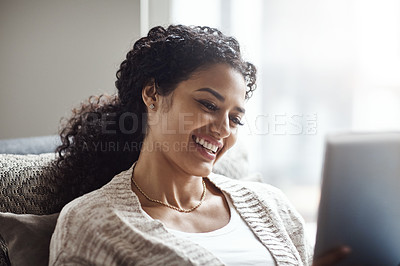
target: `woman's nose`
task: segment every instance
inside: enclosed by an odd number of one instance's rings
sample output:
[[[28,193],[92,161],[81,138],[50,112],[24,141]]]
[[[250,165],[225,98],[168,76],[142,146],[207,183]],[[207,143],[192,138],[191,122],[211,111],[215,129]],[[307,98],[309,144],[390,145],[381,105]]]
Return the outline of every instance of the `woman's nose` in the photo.
[[[213,129],[212,130],[219,135],[220,138],[224,138],[228,137],[231,133],[230,122],[229,116],[227,115],[220,116],[214,123]]]

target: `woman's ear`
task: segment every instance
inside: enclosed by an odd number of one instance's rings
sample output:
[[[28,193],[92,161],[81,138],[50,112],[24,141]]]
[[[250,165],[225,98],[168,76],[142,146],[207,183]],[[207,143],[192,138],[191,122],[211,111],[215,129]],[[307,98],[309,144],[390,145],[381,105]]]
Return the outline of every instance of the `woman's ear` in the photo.
[[[143,88],[142,93],[142,99],[149,109],[154,110],[156,109],[157,105],[159,105],[159,96],[157,92],[156,87],[154,80],[153,80],[150,82]]]

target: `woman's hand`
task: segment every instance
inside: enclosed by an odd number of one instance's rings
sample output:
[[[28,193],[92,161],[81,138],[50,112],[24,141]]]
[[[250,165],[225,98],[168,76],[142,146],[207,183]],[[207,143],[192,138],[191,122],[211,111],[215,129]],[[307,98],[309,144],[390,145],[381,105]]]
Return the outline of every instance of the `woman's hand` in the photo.
[[[325,266],[334,265],[339,262],[351,253],[351,248],[347,246],[340,246],[338,247],[333,249],[323,254],[317,258],[314,258],[312,266]]]

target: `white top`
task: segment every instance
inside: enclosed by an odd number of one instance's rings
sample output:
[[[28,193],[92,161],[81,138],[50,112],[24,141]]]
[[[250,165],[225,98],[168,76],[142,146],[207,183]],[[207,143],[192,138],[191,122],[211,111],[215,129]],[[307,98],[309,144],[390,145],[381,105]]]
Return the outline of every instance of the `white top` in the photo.
[[[223,227],[214,231],[203,233],[190,233],[166,228],[172,233],[178,236],[183,237],[205,248],[211,252],[226,265],[231,266],[239,266],[252,265],[256,266],[261,265],[265,266],[276,265],[275,261],[268,250],[258,239],[240,216],[233,206],[229,196],[225,195],[230,208],[231,217],[229,223]]]

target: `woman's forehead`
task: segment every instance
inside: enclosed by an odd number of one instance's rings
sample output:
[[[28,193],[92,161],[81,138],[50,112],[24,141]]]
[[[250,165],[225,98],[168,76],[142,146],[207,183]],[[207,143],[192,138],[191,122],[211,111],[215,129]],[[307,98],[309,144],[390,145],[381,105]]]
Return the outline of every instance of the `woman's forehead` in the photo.
[[[217,91],[221,94],[235,94],[239,97],[242,93],[245,98],[246,88],[246,84],[243,75],[236,70],[230,66],[226,64],[216,64],[199,70],[194,72],[188,80],[182,84],[191,87],[189,90],[196,90],[204,88],[210,88]]]

